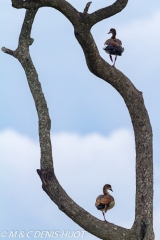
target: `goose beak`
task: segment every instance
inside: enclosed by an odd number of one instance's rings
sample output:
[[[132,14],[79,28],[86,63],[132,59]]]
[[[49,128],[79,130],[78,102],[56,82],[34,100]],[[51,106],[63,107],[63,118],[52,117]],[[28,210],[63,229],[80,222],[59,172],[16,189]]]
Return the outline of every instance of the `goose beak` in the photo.
[[[112,188],[109,189],[113,192]]]
[[[110,34],[112,32],[110,31],[107,33]]]

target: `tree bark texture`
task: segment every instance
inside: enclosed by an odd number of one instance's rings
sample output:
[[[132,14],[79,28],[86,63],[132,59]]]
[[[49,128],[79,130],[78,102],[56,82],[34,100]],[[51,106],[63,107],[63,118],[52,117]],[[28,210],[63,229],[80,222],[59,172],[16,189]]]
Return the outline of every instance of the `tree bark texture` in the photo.
[[[152,144],[152,131],[148,114],[144,104],[142,92],[138,91],[128,78],[120,71],[112,67],[100,56],[95,42],[90,31],[92,26],[103,19],[110,17],[124,9],[127,4],[128,0],[118,0],[110,6],[98,10],[90,14],[88,12],[91,2],[87,3],[83,12],[78,12],[71,4],[64,0],[27,0],[23,1],[17,0],[12,0],[12,6],[16,8],[27,8],[23,25],[21,30],[18,47],[15,51],[3,47],[2,51],[15,57],[21,64],[25,72],[32,95],[34,99],[39,121],[39,134],[41,153],[41,169],[37,171],[42,181],[42,188],[59,208],[62,211],[81,227],[92,234],[104,240],[154,240],[153,225],[153,167]],[[119,93],[123,98],[126,105],[129,111],[133,126],[135,135],[136,151],[136,195],[135,220],[131,229],[127,229],[110,223],[99,220],[79,206],[69,197],[59,183],[54,172],[50,134],[51,123],[46,101],[38,77],[37,73],[30,56],[29,47],[34,41],[30,36],[34,18],[39,8],[47,6],[57,9],[66,16],[73,25],[76,38],[83,50],[88,68],[93,74],[112,85]]]

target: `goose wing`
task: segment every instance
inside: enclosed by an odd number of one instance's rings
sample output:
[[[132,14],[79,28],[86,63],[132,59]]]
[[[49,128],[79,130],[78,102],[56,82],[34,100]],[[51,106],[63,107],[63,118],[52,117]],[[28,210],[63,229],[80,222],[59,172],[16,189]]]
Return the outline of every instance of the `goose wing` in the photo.
[[[122,45],[122,41],[118,39],[115,39],[116,42],[120,45]]]
[[[108,210],[112,208],[112,206],[113,208],[115,204],[114,199],[111,195],[101,195],[97,197],[95,205],[96,206],[98,210],[104,210],[102,209]]]
[[[110,45],[111,44],[115,45],[115,43],[118,43],[116,44],[121,46],[122,45],[122,41],[118,39],[113,39],[111,38],[105,41],[105,45]]]
[[[109,39],[107,40],[106,40],[104,44],[107,45],[109,45],[113,43],[113,39]]]

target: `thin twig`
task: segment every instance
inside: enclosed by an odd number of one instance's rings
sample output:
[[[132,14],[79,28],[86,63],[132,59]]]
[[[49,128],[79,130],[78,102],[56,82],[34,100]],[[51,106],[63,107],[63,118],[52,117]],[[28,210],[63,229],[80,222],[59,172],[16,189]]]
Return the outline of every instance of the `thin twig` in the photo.
[[[85,9],[84,10],[83,14],[87,14],[87,13],[92,2],[88,2],[86,5]]]
[[[4,53],[14,56],[14,51],[9,49],[5,47],[2,47],[1,49]]]

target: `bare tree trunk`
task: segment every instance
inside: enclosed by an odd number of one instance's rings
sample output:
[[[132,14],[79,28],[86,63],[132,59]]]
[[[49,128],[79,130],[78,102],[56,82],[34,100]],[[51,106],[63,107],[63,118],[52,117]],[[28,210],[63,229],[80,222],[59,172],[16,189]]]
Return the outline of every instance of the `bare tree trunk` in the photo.
[[[18,48],[14,51],[3,47],[2,51],[13,56],[19,60],[26,74],[29,86],[35,102],[39,120],[39,133],[41,153],[41,170],[37,170],[42,182],[42,188],[59,208],[62,211],[74,221],[87,231],[101,239],[112,240],[154,240],[153,225],[153,171],[152,148],[152,131],[147,111],[144,104],[142,92],[138,91],[128,78],[118,70],[112,67],[100,56],[96,45],[90,31],[92,26],[98,22],[119,12],[127,5],[128,0],[118,0],[112,5],[89,14],[87,13],[90,6],[91,2],[87,3],[83,13],[78,12],[71,4],[64,0],[25,0],[27,1],[12,0],[13,7],[20,8],[27,8],[23,25],[20,34]],[[122,96],[129,111],[133,126],[135,135],[136,151],[136,195],[135,220],[131,229],[126,229],[107,222],[107,223],[99,220],[83,209],[79,206],[71,199],[60,185],[54,172],[52,154],[50,135],[51,122],[49,116],[47,105],[36,70],[32,62],[29,52],[29,46],[34,42],[30,36],[32,25],[39,7],[49,6],[58,10],[62,13],[69,19],[73,26],[75,31],[75,36],[82,48],[85,56],[87,65],[90,71],[98,77],[112,85]]]

